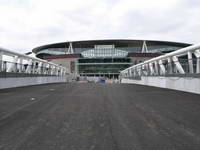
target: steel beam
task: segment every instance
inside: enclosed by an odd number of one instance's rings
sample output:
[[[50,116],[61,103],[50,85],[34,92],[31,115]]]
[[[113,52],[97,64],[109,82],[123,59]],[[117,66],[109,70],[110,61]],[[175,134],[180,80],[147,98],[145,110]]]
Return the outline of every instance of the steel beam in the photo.
[[[182,66],[179,61],[177,56],[173,56],[172,59],[176,66],[176,68],[180,74],[185,74],[185,72],[183,68],[182,67]]]

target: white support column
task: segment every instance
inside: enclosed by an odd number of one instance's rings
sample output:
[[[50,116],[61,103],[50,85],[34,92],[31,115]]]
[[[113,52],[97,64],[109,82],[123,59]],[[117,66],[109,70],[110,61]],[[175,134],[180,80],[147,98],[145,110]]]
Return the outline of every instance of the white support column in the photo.
[[[146,41],[143,41],[142,52],[143,53],[148,53],[149,52],[146,44]]]
[[[63,76],[64,70],[65,69],[61,68],[61,76]]]
[[[153,64],[151,63],[149,63],[150,73],[150,75],[153,75],[154,73]]]
[[[148,76],[150,71],[149,69],[149,65],[147,64],[145,64],[146,72],[147,77]]]
[[[176,66],[176,68],[179,72],[181,74],[185,74],[185,72],[180,63],[177,56],[173,56],[172,59]]]
[[[34,73],[37,74],[39,73],[39,68],[38,70],[39,66],[39,62],[37,61],[35,62],[35,66],[34,71],[35,69]]]
[[[159,75],[159,72],[158,65],[157,61],[154,62],[155,68],[155,75]]]
[[[159,60],[160,71],[161,75],[165,75],[166,71],[166,70],[163,64],[162,60]]]
[[[49,69],[49,75],[52,75],[53,73],[53,66],[51,64],[49,67],[50,71]]]
[[[128,73],[128,77],[131,77],[131,70],[129,68]]]
[[[143,75],[147,76],[148,74],[148,65],[144,64],[143,67]]]
[[[197,59],[196,66],[196,73],[200,73],[200,50],[196,50],[194,53]]]
[[[49,75],[52,75],[53,66],[51,65],[49,65]]]
[[[63,74],[63,68],[59,69],[61,70],[60,75],[61,77]]]
[[[23,59],[21,58],[19,58],[19,73],[22,73],[23,65]]]
[[[44,69],[43,74],[46,75],[47,73],[47,64],[45,63],[43,63],[43,71]]]
[[[143,75],[142,74],[142,68],[143,67],[139,66],[138,67],[139,76]]]
[[[133,69],[130,69],[131,75],[133,78],[134,76]]]
[[[59,77],[62,73],[62,69],[63,68],[59,67]]]
[[[172,62],[171,58],[169,58],[167,59],[168,63],[168,73],[171,74],[173,73]]]
[[[42,68],[43,64],[44,63],[40,62],[38,64],[38,74],[42,74],[43,69]]]
[[[56,75],[56,66],[54,66],[53,73],[53,75]]]
[[[189,69],[189,73],[194,73],[193,63],[192,54],[191,52],[188,52],[188,59]]]
[[[141,75],[142,77],[145,73],[145,69],[144,65],[141,65]]]
[[[136,70],[137,69],[133,68],[133,73],[135,78],[137,75]]]
[[[34,74],[36,73],[36,62],[34,60],[32,63],[32,72],[31,70],[32,74]]]
[[[53,74],[51,75],[56,75],[56,66],[53,66]]]
[[[31,73],[32,69],[32,59],[29,59],[27,65],[26,73]]]
[[[69,45],[69,47],[67,51],[67,54],[73,54],[74,52],[72,42],[70,42]]]

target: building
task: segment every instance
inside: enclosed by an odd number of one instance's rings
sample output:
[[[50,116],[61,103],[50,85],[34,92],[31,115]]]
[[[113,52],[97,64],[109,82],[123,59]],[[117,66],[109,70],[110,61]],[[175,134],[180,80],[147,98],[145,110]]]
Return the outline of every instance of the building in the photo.
[[[35,48],[33,50],[37,57],[43,59],[50,61],[54,63],[60,64],[68,68],[68,71],[73,74],[83,76],[105,76],[111,78],[117,78],[120,71],[130,66],[161,55],[165,53],[171,52],[184,47],[190,46],[190,44],[173,42],[161,41],[137,40],[90,40],[86,41],[73,41],[46,45]]]

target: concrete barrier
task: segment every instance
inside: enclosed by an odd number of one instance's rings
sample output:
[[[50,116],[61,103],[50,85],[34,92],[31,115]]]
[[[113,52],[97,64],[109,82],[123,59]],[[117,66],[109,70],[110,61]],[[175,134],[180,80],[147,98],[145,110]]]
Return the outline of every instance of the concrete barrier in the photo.
[[[149,77],[143,76],[142,75],[141,80],[136,80],[132,79],[122,78],[121,83],[139,84],[142,85],[153,86],[162,88],[166,88],[171,89],[183,91],[200,94],[200,78],[186,77]]]
[[[0,78],[0,89],[10,88],[17,87],[33,85],[43,84],[50,83],[57,83],[66,82],[66,79],[68,79],[64,76],[49,76],[47,77],[25,77],[9,78]]]

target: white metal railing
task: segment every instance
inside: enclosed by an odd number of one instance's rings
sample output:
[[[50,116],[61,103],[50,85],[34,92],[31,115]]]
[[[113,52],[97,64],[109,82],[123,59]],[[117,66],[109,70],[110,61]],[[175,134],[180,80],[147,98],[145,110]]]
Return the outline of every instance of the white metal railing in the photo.
[[[2,48],[0,48],[0,72],[8,72],[19,73],[36,74],[45,75],[60,76],[64,76],[66,73],[66,68],[56,64],[37,58],[32,57],[22,54],[9,50]],[[11,61],[8,60],[8,57],[11,58]]]
[[[200,44],[196,44],[185,48],[180,49],[170,53],[154,58],[132,66],[120,72],[120,77],[136,77],[144,75],[145,76],[149,76],[147,75],[154,76],[163,76],[167,74],[175,75],[178,74],[199,74],[200,72]]]

